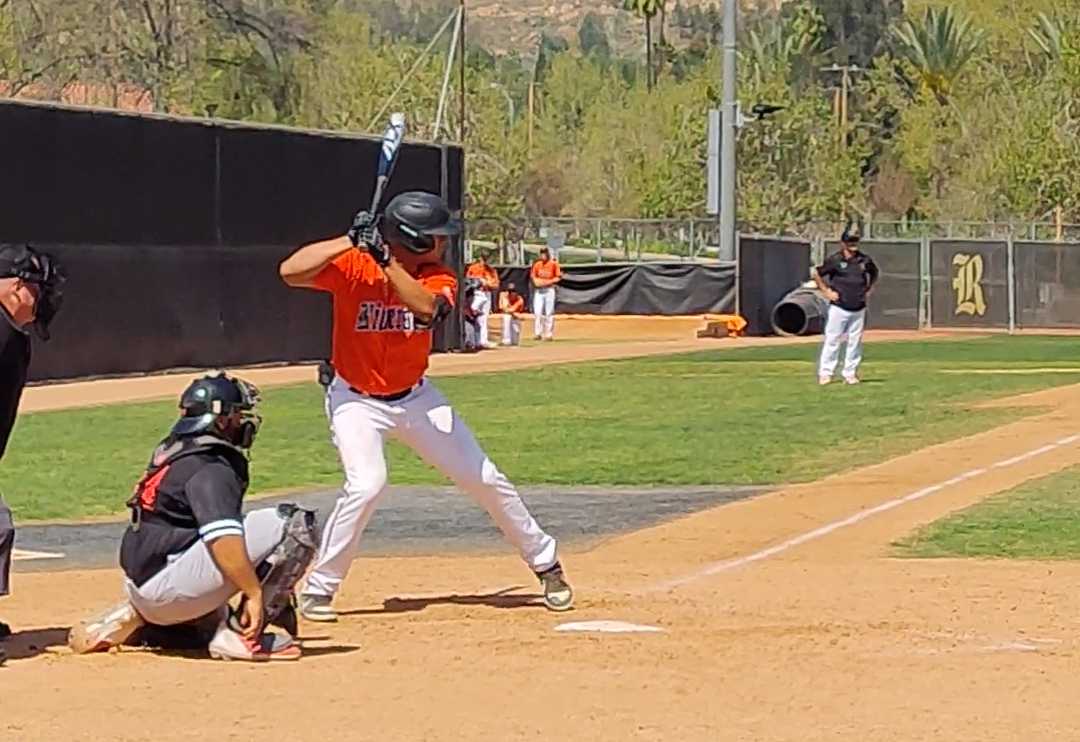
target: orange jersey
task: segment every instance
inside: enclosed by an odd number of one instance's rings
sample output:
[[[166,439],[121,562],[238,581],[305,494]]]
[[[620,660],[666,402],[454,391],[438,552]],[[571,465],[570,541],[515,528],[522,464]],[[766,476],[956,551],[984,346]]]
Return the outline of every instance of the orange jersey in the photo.
[[[515,292],[504,291],[499,295],[499,308],[502,313],[514,314],[522,311],[525,305],[524,298]]]
[[[484,285],[488,289],[494,289],[498,287],[499,283],[499,279],[496,270],[492,267],[476,262],[468,267],[466,275],[467,278],[477,278],[482,280]]]
[[[418,383],[426,371],[432,343],[431,330],[420,325],[399,297],[382,270],[368,253],[352,249],[338,257],[318,274],[314,281],[315,287],[333,294],[332,363],[337,373],[351,386],[364,393],[382,395],[404,391]],[[434,295],[442,295],[453,304],[458,281],[450,269],[442,265],[429,265],[422,268],[416,279]]]
[[[550,260],[546,262],[537,259],[532,266],[531,271],[531,275],[533,279],[538,279],[549,280],[562,277],[562,272],[559,263],[554,260]]]

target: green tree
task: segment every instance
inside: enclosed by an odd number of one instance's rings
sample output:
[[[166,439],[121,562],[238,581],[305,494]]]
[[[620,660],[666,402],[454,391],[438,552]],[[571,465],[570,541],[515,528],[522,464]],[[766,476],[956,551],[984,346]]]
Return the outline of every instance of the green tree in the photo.
[[[829,50],[834,62],[844,65],[854,63],[867,68],[873,59],[888,50],[890,39],[890,28],[904,16],[904,0],[813,0],[813,5],[824,21],[823,48]]]
[[[916,74],[918,85],[924,90],[931,93],[942,104],[947,102],[956,82],[974,56],[982,46],[986,36],[984,31],[974,28],[969,18],[961,17],[950,6],[942,9],[928,8],[920,23],[909,19],[894,31],[900,53],[912,66]]]

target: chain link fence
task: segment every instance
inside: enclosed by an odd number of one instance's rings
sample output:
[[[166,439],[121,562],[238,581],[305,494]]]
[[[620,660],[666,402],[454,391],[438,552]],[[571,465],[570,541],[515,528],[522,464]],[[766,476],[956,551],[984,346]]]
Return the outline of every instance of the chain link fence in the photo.
[[[715,218],[657,219],[568,218],[564,217],[517,217],[500,219],[488,218],[471,219],[468,226],[467,259],[472,260],[476,251],[487,251],[492,261],[504,265],[528,265],[542,248],[549,247],[563,263],[709,262],[718,260],[719,226]],[[1071,243],[1080,242],[1080,224],[1057,224],[1050,222],[943,222],[873,221],[863,225],[864,238],[879,240],[963,239],[988,240],[1020,240]],[[757,233],[750,225],[741,225],[742,236],[791,237],[810,241],[814,259],[821,259],[828,241],[834,241],[843,230],[844,223],[823,221],[805,224],[786,230],[782,235]]]

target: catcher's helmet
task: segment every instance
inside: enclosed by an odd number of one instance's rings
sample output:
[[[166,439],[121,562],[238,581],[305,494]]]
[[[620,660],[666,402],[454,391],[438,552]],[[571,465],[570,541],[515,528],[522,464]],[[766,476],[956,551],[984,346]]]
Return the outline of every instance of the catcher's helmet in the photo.
[[[383,235],[390,244],[399,244],[415,254],[425,254],[435,247],[432,237],[440,235],[451,236],[460,234],[462,226],[460,220],[454,217],[443,199],[433,194],[421,191],[408,191],[397,196],[387,205],[384,215],[384,225]]]
[[[241,379],[230,377],[223,372],[216,372],[195,380],[181,395],[179,405],[182,415],[174,425],[171,432],[174,436],[181,437],[207,433],[221,435],[222,431],[215,427],[215,421],[239,411],[242,423],[229,434],[230,442],[242,448],[250,448],[259,429],[262,420],[257,408],[260,398],[260,391],[254,385]]]

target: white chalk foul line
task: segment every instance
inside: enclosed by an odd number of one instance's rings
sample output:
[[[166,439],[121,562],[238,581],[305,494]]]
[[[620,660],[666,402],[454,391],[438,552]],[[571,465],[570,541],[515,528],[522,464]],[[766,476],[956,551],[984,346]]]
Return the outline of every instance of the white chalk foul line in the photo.
[[[37,560],[48,559],[61,559],[65,558],[65,554],[61,553],[45,552],[25,550],[13,549],[12,554],[12,561],[19,561]]]
[[[929,496],[947,488],[986,473],[991,469],[1005,468],[1069,445],[1080,440],[1080,434],[1069,436],[1014,457],[997,462],[986,468],[973,469],[936,484],[931,485],[906,495],[858,512],[841,520],[830,523],[775,545],[745,556],[716,562],[686,576],[658,584],[649,592],[671,590],[710,576],[722,573],[756,562],[761,561],[832,533],[836,531],[859,523],[874,516]]]

